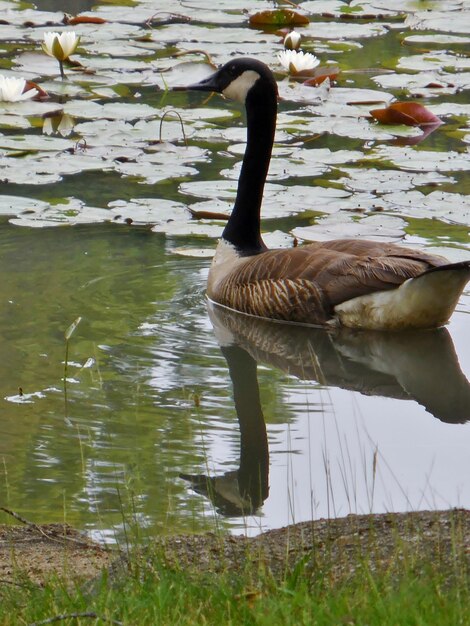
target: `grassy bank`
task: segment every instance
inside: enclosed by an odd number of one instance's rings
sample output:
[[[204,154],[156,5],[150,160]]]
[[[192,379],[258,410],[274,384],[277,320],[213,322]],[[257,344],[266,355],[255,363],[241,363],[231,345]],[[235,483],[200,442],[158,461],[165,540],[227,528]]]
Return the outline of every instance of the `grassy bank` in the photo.
[[[288,625],[449,626],[468,625],[470,612],[468,534],[469,512],[411,514],[412,517],[359,516],[276,531],[267,542],[210,535],[198,536],[197,540],[180,538],[163,539],[122,559],[97,579],[84,583],[71,582],[71,577],[54,577],[43,585],[35,584],[17,572],[15,578],[0,583],[0,624],[5,625],[53,623],[85,624],[110,623],[132,625],[158,624],[173,625],[199,624]],[[270,560],[272,550],[286,551],[284,564]],[[310,544],[308,529],[313,532],[315,546]],[[82,617],[65,618],[73,613]]]

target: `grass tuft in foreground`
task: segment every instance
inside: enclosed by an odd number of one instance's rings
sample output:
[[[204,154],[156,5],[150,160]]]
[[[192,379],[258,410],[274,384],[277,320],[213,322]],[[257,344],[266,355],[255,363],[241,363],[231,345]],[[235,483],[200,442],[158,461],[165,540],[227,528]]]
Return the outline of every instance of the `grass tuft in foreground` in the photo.
[[[341,520],[323,520],[310,524],[300,524],[253,539],[228,537],[212,534],[154,539],[151,548],[137,550],[128,558],[122,558],[100,577],[84,584],[71,583],[69,578],[52,578],[41,586],[19,574],[13,579],[0,581],[0,625],[61,623],[68,624],[182,625],[207,624],[241,625],[378,626],[467,626],[470,613],[468,531],[470,511],[449,511],[438,513],[418,513],[383,516],[350,516]],[[285,555],[284,563],[276,559],[276,552]]]

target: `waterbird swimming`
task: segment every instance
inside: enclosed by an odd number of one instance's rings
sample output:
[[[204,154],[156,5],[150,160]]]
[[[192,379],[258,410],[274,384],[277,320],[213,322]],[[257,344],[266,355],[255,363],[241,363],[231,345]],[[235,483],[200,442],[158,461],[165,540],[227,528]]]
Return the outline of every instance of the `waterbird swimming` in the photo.
[[[268,249],[262,239],[260,229],[260,215],[263,192],[271,157],[276,124],[278,89],[273,73],[264,63],[248,57],[231,60],[207,78],[183,89],[220,93],[245,105],[247,121],[247,140],[234,207],[217,247],[208,278],[207,297],[217,304],[254,316],[297,323],[383,330],[424,329],[442,326],[448,321],[470,276],[470,260],[452,263],[443,257],[391,243],[354,239],[342,239],[313,243],[288,249]]]

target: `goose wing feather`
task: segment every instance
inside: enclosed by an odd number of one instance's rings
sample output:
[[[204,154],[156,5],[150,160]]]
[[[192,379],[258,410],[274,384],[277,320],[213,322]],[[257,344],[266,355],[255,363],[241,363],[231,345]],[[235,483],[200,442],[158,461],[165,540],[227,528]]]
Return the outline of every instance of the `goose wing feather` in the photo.
[[[219,281],[216,294],[208,295],[221,304],[258,316],[302,322],[323,324],[332,316],[334,307],[344,301],[373,292],[395,288],[409,278],[417,276],[427,270],[447,263],[445,258],[395,245],[371,241],[343,240],[320,242],[283,250],[271,250],[249,258]]]

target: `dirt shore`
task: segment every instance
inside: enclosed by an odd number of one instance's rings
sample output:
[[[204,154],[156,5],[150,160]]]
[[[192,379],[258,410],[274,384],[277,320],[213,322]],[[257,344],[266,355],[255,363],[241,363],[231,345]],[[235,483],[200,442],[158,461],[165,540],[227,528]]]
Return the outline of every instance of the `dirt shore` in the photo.
[[[470,510],[454,509],[446,511],[430,511],[373,515],[350,515],[345,518],[304,522],[264,533],[254,538],[212,533],[156,537],[152,544],[138,553],[145,558],[149,555],[156,556],[164,567],[182,569],[199,574],[203,572],[238,571],[253,563],[260,567],[262,571],[270,570],[274,576],[281,577],[301,561],[310,570],[327,567],[330,576],[338,579],[354,573],[354,569],[367,563],[371,569],[384,568],[390,571],[406,558],[412,565],[426,562],[438,567],[470,571]],[[108,569],[113,577],[125,574],[127,558],[119,552],[97,544],[67,525],[55,524],[40,525],[30,524],[21,526],[0,525],[0,586],[26,575],[34,582],[41,585],[52,575],[76,581],[95,579],[103,569]]]

